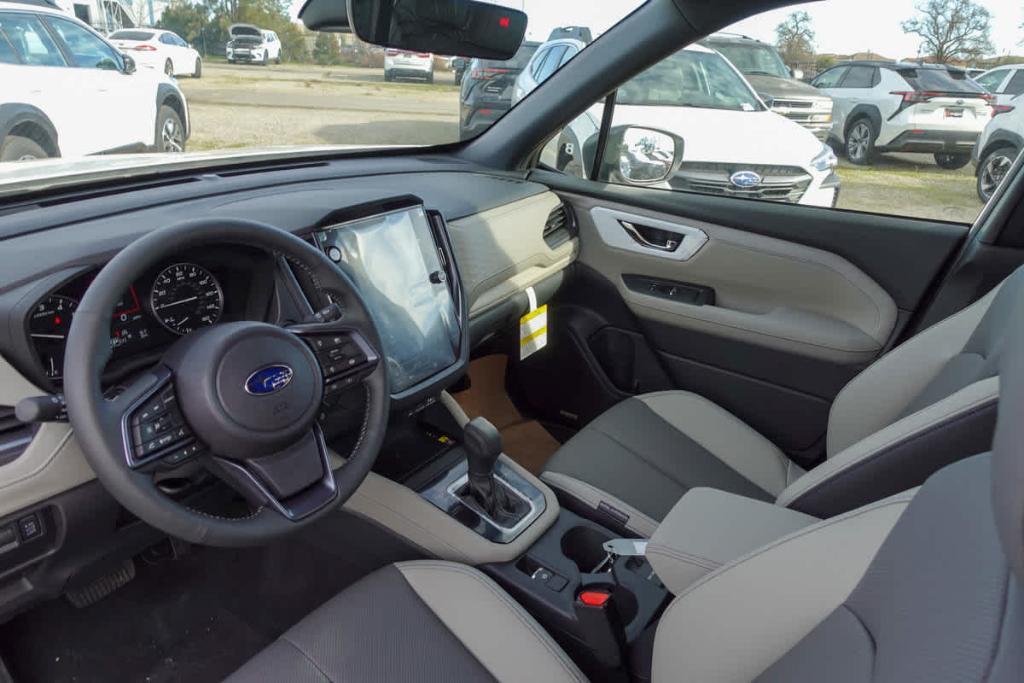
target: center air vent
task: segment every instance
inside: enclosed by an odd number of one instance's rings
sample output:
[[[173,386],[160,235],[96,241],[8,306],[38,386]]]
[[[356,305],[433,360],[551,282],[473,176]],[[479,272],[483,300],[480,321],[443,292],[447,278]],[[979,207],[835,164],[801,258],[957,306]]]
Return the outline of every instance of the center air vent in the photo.
[[[14,460],[22,454],[31,442],[35,431],[35,426],[20,422],[15,416],[14,407],[0,406],[0,467]]]
[[[543,238],[547,245],[553,249],[563,244],[576,235],[575,218],[569,207],[560,203],[549,215],[546,221],[543,233]]]

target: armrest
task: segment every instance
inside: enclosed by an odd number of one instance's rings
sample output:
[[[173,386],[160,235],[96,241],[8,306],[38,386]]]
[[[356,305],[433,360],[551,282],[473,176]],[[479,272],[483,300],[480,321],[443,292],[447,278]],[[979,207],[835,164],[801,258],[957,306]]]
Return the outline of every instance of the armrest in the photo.
[[[645,554],[658,576],[671,593],[678,595],[704,575],[733,560],[800,529],[820,521],[815,517],[773,504],[709,488],[694,488],[687,492],[666,516],[649,541]]]

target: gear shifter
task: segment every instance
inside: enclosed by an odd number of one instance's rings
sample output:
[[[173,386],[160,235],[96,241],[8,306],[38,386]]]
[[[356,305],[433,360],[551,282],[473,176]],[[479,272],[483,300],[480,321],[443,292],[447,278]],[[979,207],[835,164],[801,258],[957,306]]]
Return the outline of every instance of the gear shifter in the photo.
[[[464,447],[466,452],[468,469],[468,486],[467,497],[471,499],[494,521],[504,526],[512,526],[527,512],[528,506],[495,478],[494,473],[498,458],[502,451],[502,441],[500,433],[494,425],[482,417],[476,417],[464,426]]]

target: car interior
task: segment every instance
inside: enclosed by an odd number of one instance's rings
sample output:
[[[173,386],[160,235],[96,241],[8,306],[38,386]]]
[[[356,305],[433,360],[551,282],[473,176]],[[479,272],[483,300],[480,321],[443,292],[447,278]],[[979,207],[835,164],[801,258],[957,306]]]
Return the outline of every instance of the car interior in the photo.
[[[1024,177],[1019,159],[973,225],[680,192],[608,181],[607,168],[679,167],[687,142],[670,135],[668,159],[639,159],[629,131],[613,127],[614,89],[677,51],[745,17],[790,4],[783,0],[650,0],[598,38],[479,136],[450,145],[247,157],[212,167],[188,160],[129,176],[0,188],[0,681],[794,681],[1024,681]],[[507,60],[523,43],[525,13],[465,0],[308,0],[300,16],[311,29],[350,30],[383,47]],[[589,178],[563,174],[541,162],[544,146],[578,114],[609,98]]]

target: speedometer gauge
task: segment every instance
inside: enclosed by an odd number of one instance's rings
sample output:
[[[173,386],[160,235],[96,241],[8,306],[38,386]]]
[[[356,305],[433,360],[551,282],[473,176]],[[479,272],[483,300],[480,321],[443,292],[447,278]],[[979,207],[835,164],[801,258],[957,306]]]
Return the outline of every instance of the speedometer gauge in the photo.
[[[155,279],[151,294],[151,306],[155,316],[170,331],[179,335],[185,335],[196,329],[215,324],[221,318],[224,302],[221,286],[214,276],[206,269],[193,263],[180,263],[165,268]]]
[[[65,345],[72,318],[78,304],[77,300],[61,295],[51,295],[36,305],[29,318],[29,333],[40,359],[46,376],[51,379],[58,379],[62,378]]]

